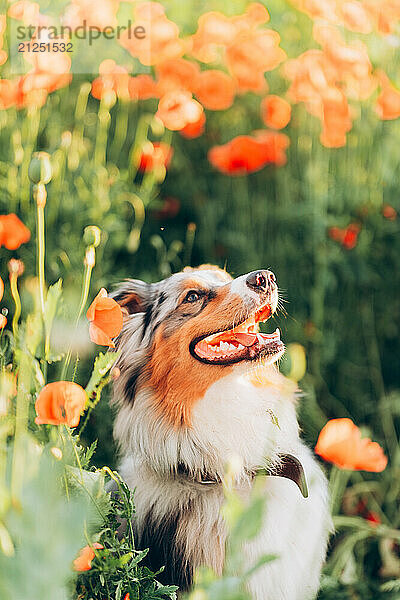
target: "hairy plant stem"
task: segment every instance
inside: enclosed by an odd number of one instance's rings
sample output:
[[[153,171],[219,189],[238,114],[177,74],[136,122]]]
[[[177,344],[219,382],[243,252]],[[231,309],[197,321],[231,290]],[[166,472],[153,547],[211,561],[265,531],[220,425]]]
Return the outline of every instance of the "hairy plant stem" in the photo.
[[[14,301],[15,307],[14,315],[12,321],[12,326],[14,338],[17,339],[18,331],[18,323],[21,313],[21,302],[19,294],[17,282],[18,282],[18,274],[13,271],[10,275],[10,287],[12,296]]]
[[[11,494],[12,500],[15,506],[19,506],[23,483],[25,475],[25,448],[27,427],[29,408],[29,397],[31,382],[31,368],[28,351],[24,346],[24,342],[22,342],[21,349],[21,355],[19,368],[17,392],[16,404],[15,433],[11,473]]]
[[[330,478],[331,509],[332,515],[336,515],[339,512],[344,491],[347,485],[348,480],[350,476],[350,471],[340,469],[333,465],[332,468]]]
[[[80,302],[77,315],[75,322],[74,335],[77,329],[77,328],[88,298],[90,286],[91,276],[94,265],[94,260],[91,262],[85,260],[85,265],[81,295]],[[72,353],[72,339],[71,339],[67,353],[64,363],[61,376],[61,380],[65,380],[71,359]],[[89,246],[86,250],[86,256],[91,248],[94,256],[95,251],[94,246]]]

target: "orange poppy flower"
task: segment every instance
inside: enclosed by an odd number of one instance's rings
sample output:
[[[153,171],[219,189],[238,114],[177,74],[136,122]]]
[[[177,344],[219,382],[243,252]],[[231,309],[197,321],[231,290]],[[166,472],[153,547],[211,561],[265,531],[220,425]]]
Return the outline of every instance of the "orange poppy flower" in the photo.
[[[266,88],[266,84],[264,73],[275,69],[286,57],[286,53],[279,47],[280,37],[278,33],[269,29],[254,31],[250,30],[242,33],[235,38],[235,42],[226,49],[226,60],[229,71],[234,78],[239,89],[244,92],[246,91],[263,92]]]
[[[387,459],[381,447],[378,443],[372,441],[368,438],[361,438],[361,430],[348,418],[341,418],[328,421],[321,431],[314,451],[325,460],[334,464],[340,469],[353,470],[362,470],[374,472],[380,472],[384,470],[387,464]]]
[[[264,98],[261,104],[261,114],[263,122],[269,127],[276,129],[282,129],[289,123],[291,116],[291,106],[286,100],[276,95],[269,95]]]
[[[182,90],[193,91],[193,85],[197,78],[200,72],[199,66],[195,63],[182,58],[176,58],[174,59],[167,60],[157,65],[156,72],[158,81],[157,88],[158,86],[159,95],[161,96],[168,92],[176,90]]]
[[[373,20],[367,7],[357,0],[347,0],[337,7],[339,18],[344,26],[351,31],[363,34],[368,34],[372,32],[373,28]]]
[[[237,16],[229,17],[219,12],[214,11],[205,13],[201,15],[198,21],[198,31],[190,38],[192,55],[200,61],[208,63],[217,61],[221,56],[221,52],[235,42],[235,38],[242,33],[253,29],[269,20],[269,14],[265,7],[259,3],[252,3],[248,5],[245,13]]]
[[[234,22],[230,18],[219,12],[215,11],[211,11],[200,16],[198,20],[198,28],[196,33],[192,36],[191,41],[192,47],[191,52],[194,57],[199,60],[206,63],[215,61],[218,57],[218,51],[219,47],[223,47],[232,43],[237,33],[237,27]]]
[[[87,545],[80,550],[77,558],[73,562],[73,569],[78,572],[81,572],[90,570],[92,565],[91,564],[94,558],[95,558],[95,554],[94,549],[100,549],[98,550],[104,549],[104,546],[98,543],[93,543],[92,546]]]
[[[141,74],[134,77],[130,77],[128,84],[129,94],[131,99],[135,101],[140,100],[146,100],[152,98],[159,98],[159,93],[158,86],[155,80],[149,75],[145,74]]]
[[[370,15],[378,32],[384,34],[389,34],[394,31],[400,18],[400,8],[397,0],[392,0],[377,2],[373,0],[364,0],[363,4]]]
[[[335,22],[337,21],[336,10],[336,0],[295,0],[294,4],[296,5],[298,9],[304,12],[312,19],[322,19],[328,21]]]
[[[336,148],[346,145],[346,133],[352,128],[352,122],[350,116],[350,111],[347,99],[343,93],[338,91],[333,98],[325,98],[322,102],[322,119],[323,127],[320,139],[322,144],[327,147]]]
[[[110,59],[106,59],[99,65],[99,77],[93,80],[91,92],[94,97],[100,100],[105,92],[113,90],[118,98],[127,99],[130,97],[129,90],[129,85],[130,77],[126,68],[116,64],[114,60]]]
[[[227,109],[233,104],[235,93],[235,84],[232,78],[225,73],[219,70],[212,69],[199,74],[194,84],[194,93],[202,105],[206,108],[212,110],[223,110]]]
[[[282,166],[286,164],[287,160],[286,151],[290,144],[289,137],[283,133],[273,131],[261,130],[256,130],[253,134],[258,142],[262,144],[263,147],[265,160],[266,164],[273,164],[277,166]]]
[[[238,136],[226,144],[221,146],[216,146],[210,149],[208,155],[208,159],[213,166],[223,173],[230,175],[242,175],[260,170],[269,163],[280,165],[286,163],[286,157],[284,152],[289,142],[286,135],[270,132],[255,132],[254,137],[250,136]]]
[[[361,100],[369,97],[376,88],[376,79],[372,74],[372,65],[369,58],[367,46],[359,40],[347,44],[337,28],[333,26],[322,24],[316,24],[313,28],[313,33],[314,39],[323,47],[323,53],[325,69],[330,69],[336,84],[343,87],[349,97]]]
[[[23,21],[27,26],[28,24],[35,25],[39,25],[40,15],[40,7],[38,3],[27,0],[20,0],[12,3],[8,10],[8,16],[15,19]]]
[[[90,306],[87,312],[87,318],[90,323],[89,332],[91,340],[96,344],[110,346],[114,349],[115,345],[111,338],[118,336],[122,328],[123,322],[123,318],[121,309],[118,303],[113,299],[108,297],[106,289],[102,288]]]
[[[229,175],[242,175],[260,170],[265,166],[264,152],[260,144],[253,137],[243,135],[235,138],[224,145],[211,148],[208,153],[208,158],[211,164],[217,169],[223,173]]]
[[[168,167],[173,155],[173,148],[164,142],[153,142],[147,141],[143,146],[138,169],[143,172],[146,171],[150,171],[160,166]]]
[[[270,16],[267,9],[261,3],[255,2],[248,5],[244,14],[232,17],[232,21],[236,26],[239,30],[245,30],[251,27],[255,27],[262,24],[266,23],[270,20]]]
[[[31,235],[29,230],[14,213],[12,213],[5,215],[0,215],[0,248],[3,244],[7,249],[12,250],[18,249],[22,244],[28,242]]]
[[[80,421],[80,416],[86,406],[87,396],[85,390],[79,385],[75,383],[67,381],[58,381],[46,385],[40,392],[37,398],[35,405],[37,416],[35,420],[36,424],[49,424],[56,425],[65,424],[71,427],[76,427]]]
[[[195,123],[190,123],[178,132],[184,137],[190,139],[196,138],[202,135],[204,131],[205,127],[206,119],[204,112],[202,112],[200,118]]]
[[[377,99],[375,109],[381,120],[390,120],[398,118],[400,115],[400,91],[396,89],[387,76],[383,71],[378,71],[378,75],[381,85],[381,92]]]
[[[6,326],[7,322],[7,321],[6,317],[2,314],[0,312],[0,331]]]
[[[135,9],[135,19],[131,29],[142,27],[145,34],[143,37],[139,37],[129,30],[125,30],[120,37],[120,44],[124,47],[144,65],[147,66],[155,65],[166,60],[179,57],[183,55],[185,50],[185,44],[183,40],[179,39],[179,29],[177,25],[166,17],[164,8],[160,3],[154,2],[144,2],[137,5]]]
[[[119,4],[119,0],[101,0],[101,3],[97,0],[73,0],[68,6],[64,16],[65,24],[75,29],[82,25],[94,27],[103,30],[108,27],[117,27],[117,15]]]
[[[4,284],[2,279],[0,276],[0,300],[2,299],[4,292]]]
[[[182,129],[190,123],[196,123],[200,118],[204,108],[197,101],[193,99],[191,93],[186,91],[173,91],[167,93],[160,99],[156,116],[161,119],[165,127],[173,131]]]

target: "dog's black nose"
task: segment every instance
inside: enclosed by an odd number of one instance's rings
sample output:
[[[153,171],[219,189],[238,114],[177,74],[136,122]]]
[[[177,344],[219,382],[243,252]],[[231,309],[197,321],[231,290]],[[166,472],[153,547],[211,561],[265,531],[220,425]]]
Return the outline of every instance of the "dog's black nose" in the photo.
[[[275,274],[271,271],[265,270],[251,272],[247,277],[246,282],[247,286],[251,289],[260,293],[265,292],[272,288],[276,281]]]

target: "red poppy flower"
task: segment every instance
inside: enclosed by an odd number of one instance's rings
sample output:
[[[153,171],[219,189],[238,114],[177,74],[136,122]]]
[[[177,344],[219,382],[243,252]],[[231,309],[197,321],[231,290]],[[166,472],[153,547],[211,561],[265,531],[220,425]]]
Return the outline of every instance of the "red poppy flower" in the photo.
[[[35,420],[36,424],[51,424],[56,425],[65,424],[71,427],[76,427],[80,421],[80,416],[86,406],[87,396],[85,390],[77,384],[69,381],[59,381],[48,384],[42,389],[37,398],[35,405],[37,416]]]
[[[382,449],[378,443],[372,441],[368,438],[361,438],[361,431],[349,418],[342,418],[329,420],[321,431],[314,451],[325,460],[334,464],[340,469],[353,470],[362,470],[374,472],[380,472],[384,470],[387,464],[387,459]]]
[[[241,175],[257,171],[261,169],[270,162],[280,166],[286,162],[285,150],[289,142],[287,136],[273,132],[261,131],[257,131],[254,136],[239,136],[222,146],[216,146],[210,149],[208,154],[208,158],[212,165],[223,173],[231,175]]]
[[[2,279],[0,276],[0,300],[2,299],[4,292],[4,284]]]
[[[342,245],[347,249],[352,249],[356,246],[359,233],[361,228],[358,224],[353,223],[348,226],[345,231],[343,240]]]
[[[291,105],[284,99],[275,95],[268,95],[263,100],[261,104],[261,115],[264,123],[269,127],[276,129],[281,129],[287,126],[291,117]]]
[[[7,321],[6,317],[2,314],[0,312],[0,331],[6,326],[7,322]]]
[[[233,104],[235,93],[235,85],[233,79],[228,75],[219,70],[211,69],[213,70],[204,71],[198,76],[194,83],[194,93],[202,105],[209,110],[223,110],[227,109]]]
[[[358,515],[362,517],[366,520],[373,526],[381,524],[381,518],[377,512],[368,510],[367,503],[366,499],[360,499],[355,508],[355,511],[353,511],[349,514],[354,514]]]
[[[180,207],[180,203],[178,199],[173,197],[168,197],[164,199],[164,200],[162,205],[160,209],[153,211],[153,216],[157,219],[163,220],[168,219],[174,218],[179,213]]]
[[[332,227],[327,231],[331,239],[340,243],[348,250],[352,249],[356,246],[358,238],[359,233],[361,229],[360,225],[356,223],[350,223],[346,228]]]
[[[151,142],[147,141],[143,146],[138,169],[143,172],[146,171],[150,171],[160,166],[168,167],[171,161],[173,154],[173,148],[164,142]]]
[[[14,250],[18,248],[29,240],[31,235],[29,230],[14,213],[4,215],[0,215],[0,248],[3,244],[8,250]]]
[[[73,562],[73,567],[75,571],[81,572],[90,570],[92,565],[92,561],[95,557],[94,549],[104,549],[104,546],[98,543],[93,543],[92,546],[87,545],[80,550],[77,558]]]
[[[90,323],[89,332],[91,340],[96,344],[109,346],[114,348],[115,345],[111,338],[118,336],[122,328],[123,322],[123,318],[121,308],[117,302],[113,299],[108,297],[106,289],[102,288],[90,306],[87,312],[87,317]]]

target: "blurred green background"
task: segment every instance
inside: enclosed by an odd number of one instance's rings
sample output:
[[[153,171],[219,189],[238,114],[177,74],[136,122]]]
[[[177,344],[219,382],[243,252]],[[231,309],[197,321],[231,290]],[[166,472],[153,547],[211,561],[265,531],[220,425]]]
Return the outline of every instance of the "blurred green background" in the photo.
[[[229,111],[207,113],[206,133],[193,141],[174,134],[168,138],[175,151],[164,180],[157,182],[139,173],[132,177],[130,158],[139,123],[152,118],[157,106],[156,99],[139,103],[119,101],[111,108],[91,97],[89,79],[82,75],[75,75],[70,86],[52,93],[43,107],[20,111],[13,108],[0,111],[0,213],[17,212],[33,232],[36,224],[27,171],[32,152],[41,149],[51,154],[54,170],[46,204],[47,283],[63,278],[65,293],[61,322],[68,323],[75,313],[79,300],[85,246],[82,236],[86,225],[98,225],[102,231],[102,241],[97,253],[90,298],[103,286],[109,290],[127,276],[154,282],[190,264],[215,263],[236,276],[263,266],[275,272],[287,309],[268,323],[267,331],[279,326],[285,344],[298,343],[305,348],[308,369],[300,384],[304,393],[300,403],[300,421],[306,440],[313,445],[327,418],[350,416],[357,424],[364,425],[385,448],[393,462],[390,478],[399,478],[398,447],[400,400],[400,220],[400,121],[380,121],[371,106],[374,99],[353,105],[356,117],[345,148],[327,149],[319,141],[320,123],[300,105],[294,106],[292,120],[286,132],[291,140],[285,167],[267,167],[256,174],[231,178],[215,171],[207,160],[208,148],[261,127],[259,96],[248,94],[238,97]],[[285,2],[274,0],[267,5],[271,15],[270,26],[281,34],[281,44],[290,57],[316,45],[311,39],[311,21]],[[112,440],[112,416],[104,395],[86,430],[86,441],[99,440],[95,464],[118,464]],[[247,2],[171,2],[164,2],[170,19],[178,22],[185,34],[196,29],[196,16],[210,9],[223,8],[225,13],[242,11]],[[396,81],[400,54],[395,44],[385,44],[372,35],[368,41],[373,66],[383,66]],[[4,249],[0,276],[7,279],[7,260],[15,255],[25,262],[26,277],[34,273],[35,251],[33,242],[13,252]],[[355,247],[347,248],[330,236],[330,227],[344,228],[355,222],[360,230]],[[284,94],[289,84],[277,70],[267,75],[271,93]],[[76,380],[83,381],[88,377],[91,348],[82,349]],[[368,548],[369,575],[377,575],[377,545]],[[373,597],[370,584],[360,579],[358,591],[365,586],[365,598]],[[397,515],[398,497],[391,499],[389,515]],[[282,361],[282,372],[290,371],[290,353]],[[149,128],[149,139],[159,139]],[[4,302],[11,308],[10,296]]]

